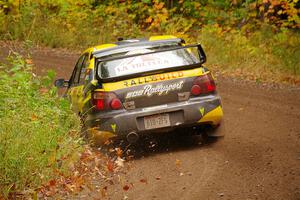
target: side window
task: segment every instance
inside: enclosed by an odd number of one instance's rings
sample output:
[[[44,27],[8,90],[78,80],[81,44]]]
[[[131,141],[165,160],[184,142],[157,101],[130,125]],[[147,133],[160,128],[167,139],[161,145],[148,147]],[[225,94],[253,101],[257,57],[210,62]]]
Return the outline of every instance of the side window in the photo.
[[[78,60],[75,67],[73,72],[72,74],[71,81],[71,85],[75,85],[78,84],[80,79],[82,66],[86,63],[86,61],[88,58],[88,54],[85,54],[81,56]]]
[[[87,54],[85,54],[85,58],[82,64],[82,66],[80,70],[80,78],[79,82],[80,84],[84,84],[86,75],[86,71],[89,64],[89,55]]]
[[[79,83],[80,71],[85,58],[85,55],[84,55],[80,57],[76,65],[76,71],[74,75],[74,77],[73,84],[77,84]]]

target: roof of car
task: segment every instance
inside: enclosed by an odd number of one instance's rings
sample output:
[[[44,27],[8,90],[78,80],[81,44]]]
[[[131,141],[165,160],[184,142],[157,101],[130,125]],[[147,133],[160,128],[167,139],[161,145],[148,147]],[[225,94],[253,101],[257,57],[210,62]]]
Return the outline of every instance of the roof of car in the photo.
[[[180,44],[184,43],[184,40],[171,35],[162,35],[160,36],[153,36],[148,38],[144,38],[124,39],[120,38],[119,41],[118,41],[114,43],[98,45],[88,49],[85,52],[90,50],[95,57],[100,57],[115,53],[117,53],[123,51],[123,49],[135,47],[140,46],[156,45],[173,44]]]

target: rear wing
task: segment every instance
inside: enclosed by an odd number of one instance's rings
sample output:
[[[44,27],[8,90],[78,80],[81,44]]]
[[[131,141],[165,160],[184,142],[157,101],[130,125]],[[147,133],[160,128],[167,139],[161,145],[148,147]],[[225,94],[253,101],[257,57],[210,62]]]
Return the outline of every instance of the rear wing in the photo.
[[[124,49],[128,48],[133,47],[153,46],[154,47],[172,45],[180,45],[180,46],[186,42],[182,39],[180,38],[176,38],[174,39],[159,40],[153,41],[148,41],[131,42],[125,43],[125,40],[115,43],[119,46],[115,46],[110,48],[100,49],[93,52],[92,55],[97,58],[105,56],[112,54],[124,52]],[[122,43],[124,43],[124,44],[121,44]]]
[[[193,47],[197,47],[197,49],[199,57],[199,63],[193,64],[187,66],[177,67],[171,67],[163,70],[164,72],[168,72],[170,71],[187,69],[194,68],[206,62],[206,55],[201,45],[199,44],[191,44],[193,45],[180,46],[172,47],[164,49],[158,50],[157,50],[150,52],[139,53],[128,55],[124,55],[107,58],[102,59],[96,57],[95,61],[96,71],[96,79],[100,80],[103,82],[108,82],[121,80],[128,79],[132,77],[140,76],[144,76],[163,71],[161,69],[159,70],[152,70],[150,71],[131,74],[118,77],[110,77],[106,78],[100,77],[98,73],[99,63],[104,62],[127,58],[140,56],[143,55],[153,54],[163,52],[178,50],[183,49],[188,49]]]

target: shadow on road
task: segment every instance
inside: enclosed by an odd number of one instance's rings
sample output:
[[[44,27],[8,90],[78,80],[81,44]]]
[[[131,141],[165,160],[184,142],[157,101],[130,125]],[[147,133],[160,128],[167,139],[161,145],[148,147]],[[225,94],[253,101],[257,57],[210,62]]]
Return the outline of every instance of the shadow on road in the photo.
[[[222,138],[214,137],[207,137],[205,134],[195,135],[185,133],[183,129],[180,131],[175,131],[164,133],[149,134],[142,136],[136,144],[130,144],[125,140],[115,142],[115,143],[104,148],[103,147],[101,151],[109,152],[109,150],[119,148],[123,151],[123,156],[126,160],[135,159],[141,159],[145,157],[153,156],[154,155],[167,153],[179,151],[184,151],[199,148],[204,148],[212,146],[212,145]],[[115,152],[109,153],[112,157],[116,155]]]

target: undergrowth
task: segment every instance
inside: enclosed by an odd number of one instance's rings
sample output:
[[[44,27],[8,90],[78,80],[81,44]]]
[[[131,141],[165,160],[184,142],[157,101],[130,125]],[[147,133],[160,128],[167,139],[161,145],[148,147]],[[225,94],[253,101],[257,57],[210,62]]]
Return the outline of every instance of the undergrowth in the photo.
[[[272,26],[267,25],[261,28],[261,30],[245,35],[241,31],[233,30],[224,30],[220,27],[212,26],[208,26],[202,29],[196,40],[203,44],[208,56],[208,66],[220,71],[224,74],[237,77],[242,76],[258,82],[264,81],[281,82],[294,83],[299,84],[300,66],[300,34],[290,31],[282,29],[282,31],[276,33]]]
[[[24,59],[18,54],[8,57],[8,64],[2,64],[0,70],[0,137],[0,197],[9,198],[14,198],[17,194],[33,193],[35,189],[43,183],[61,173],[68,173],[66,170],[69,164],[77,159],[77,155],[81,148],[78,134],[80,123],[77,117],[70,111],[68,101],[57,97],[57,93],[56,88],[52,87],[55,72],[48,72],[48,75],[44,77],[38,77],[32,73],[32,68],[30,59]]]

